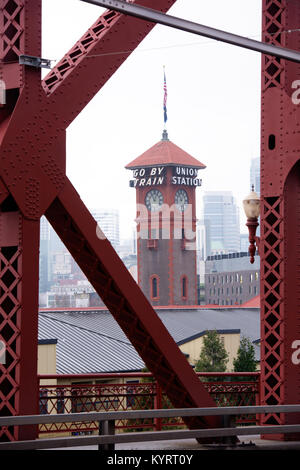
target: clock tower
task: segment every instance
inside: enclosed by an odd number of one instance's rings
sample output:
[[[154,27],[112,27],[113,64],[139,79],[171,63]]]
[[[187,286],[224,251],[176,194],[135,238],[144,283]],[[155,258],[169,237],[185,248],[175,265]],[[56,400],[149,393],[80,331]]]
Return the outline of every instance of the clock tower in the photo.
[[[196,188],[201,185],[202,180],[198,176],[198,172],[206,166],[170,141],[166,130],[163,131],[162,140],[124,167],[133,171],[133,178],[130,182],[130,186],[136,189],[137,217],[137,245],[138,283],[153,306],[190,305],[197,305],[197,273],[196,250],[196,205],[195,196]]]

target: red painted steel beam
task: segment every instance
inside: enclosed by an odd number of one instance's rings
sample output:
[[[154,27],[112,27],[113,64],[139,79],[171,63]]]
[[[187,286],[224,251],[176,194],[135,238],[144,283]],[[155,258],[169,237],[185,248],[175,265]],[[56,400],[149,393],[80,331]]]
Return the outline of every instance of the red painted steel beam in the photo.
[[[0,79],[5,80],[7,91],[6,105],[0,109],[0,203],[0,256],[2,263],[0,274],[0,336],[8,346],[9,362],[1,366],[0,393],[2,402],[0,412],[6,414],[36,414],[38,391],[37,380],[38,257],[39,217],[45,213],[80,266],[103,299],[160,383],[176,406],[208,406],[214,404],[178,348],[108,242],[99,240],[96,235],[96,224],[65,176],[65,132],[67,127],[125,59],[128,54],[118,57],[109,53],[124,49],[133,50],[149,31],[149,25],[106,12],[100,22],[105,27],[99,35],[95,29],[89,30],[85,39],[80,41],[81,56],[72,52],[66,56],[73,61],[69,69],[58,66],[59,84],[46,78],[42,85],[39,69],[18,65],[19,54],[41,56],[41,0],[0,0]],[[2,439],[19,439],[18,430],[5,430]],[[160,5],[165,12],[175,1],[161,0]],[[35,430],[25,429],[22,438],[34,438]],[[106,57],[90,58],[101,51],[110,54]],[[142,0],[144,5],[151,6],[154,1]],[[206,421],[201,424],[207,427],[212,421]],[[191,428],[196,424],[189,421]]]
[[[39,218],[31,219],[27,218],[12,196],[15,187],[23,186],[22,177],[26,182],[27,189],[25,199],[29,214],[38,202],[34,200],[33,185],[33,175],[29,176],[33,165],[34,145],[27,142],[20,145],[21,135],[28,134],[26,118],[32,98],[39,94],[40,87],[40,71],[19,66],[18,61],[19,54],[29,54],[40,55],[41,45],[40,35],[41,21],[40,0],[33,0],[31,2],[0,0],[0,79],[6,83],[6,105],[0,108],[0,154],[1,158],[0,177],[0,336],[6,347],[6,363],[0,365],[0,415],[31,414],[38,411],[37,351],[38,317],[39,240]],[[16,427],[1,429],[0,440],[28,439],[36,437],[37,427],[27,426],[23,430]],[[24,107],[20,115],[21,127],[13,130],[10,126],[16,103],[22,93]],[[18,173],[18,163],[23,171]],[[26,164],[28,169],[28,178],[25,173]]]
[[[300,65],[265,55],[262,59],[262,93],[261,146],[261,237],[260,245],[261,275],[261,403],[270,405],[296,403],[300,401],[300,366],[293,359],[293,343],[300,340],[300,216],[299,208],[300,196],[300,105],[295,94],[300,86]],[[300,2],[292,0],[263,0],[263,40],[276,45],[299,50],[300,40],[299,26],[300,22]],[[299,415],[290,416],[275,413],[262,417],[262,424],[291,424],[299,419]],[[287,437],[290,439],[295,438],[299,439],[299,435]],[[283,440],[285,436],[277,436]]]
[[[38,287],[39,265],[39,236],[40,228],[39,221],[31,221],[24,218],[10,197],[0,207],[0,259],[1,263],[0,276],[0,337],[6,347],[6,364],[0,364],[0,415],[30,414],[38,412],[37,348],[38,334]],[[0,439],[29,439],[36,435],[36,426],[4,429],[0,431]]]
[[[59,62],[43,80],[43,88],[48,97],[47,104],[47,110],[49,114],[55,116],[57,123],[65,129],[75,118],[117,70],[153,28],[155,24],[147,22],[115,12],[106,10],[63,58]],[[177,0],[160,0],[159,5],[161,11],[166,12]],[[157,3],[152,0],[139,0],[139,4],[146,7],[150,7]]]

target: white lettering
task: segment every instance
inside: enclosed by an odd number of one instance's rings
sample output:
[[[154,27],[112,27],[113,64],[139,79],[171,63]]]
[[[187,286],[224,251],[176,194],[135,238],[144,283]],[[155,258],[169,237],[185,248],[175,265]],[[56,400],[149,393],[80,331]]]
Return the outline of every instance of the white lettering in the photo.
[[[291,85],[293,89],[297,89],[292,95],[292,100],[293,104],[297,105],[300,104],[300,80],[295,80]]]
[[[0,106],[5,105],[6,103],[6,86],[4,81],[2,80],[0,80]]]
[[[141,179],[139,182],[139,186],[144,186],[145,184],[146,179],[145,181],[145,179]]]
[[[160,167],[159,166],[158,171],[159,176],[162,172],[164,168],[165,167]]]
[[[164,177],[159,177],[157,180],[157,185],[159,185],[163,184],[164,180]]]
[[[293,364],[295,365],[299,365],[300,363],[300,340],[294,340],[291,346],[292,349],[296,349],[297,350],[293,352],[291,359]]]
[[[152,459],[151,463],[154,464],[152,463],[158,464],[162,464],[163,462],[163,460],[164,456],[161,457],[160,455],[152,455]]]
[[[151,169],[150,175],[152,176],[156,175],[157,170],[158,169],[154,167],[154,168]]]
[[[6,362],[6,346],[4,342],[0,340],[0,364],[5,364]]]
[[[150,178],[149,177],[146,183],[146,186],[150,186],[152,183],[152,179]]]
[[[169,464],[173,465],[180,464],[182,465],[187,464],[191,464],[191,461],[193,457],[193,455],[188,456],[190,455],[169,454],[168,454],[160,456],[161,455],[152,455],[152,458],[151,463],[160,465],[165,464],[163,465]]]
[[[107,462],[108,465],[114,464],[115,465],[130,465],[135,467],[136,469],[140,465],[142,457],[130,457],[124,456],[126,457],[115,455],[112,457],[108,457]]]
[[[99,225],[97,223],[96,228],[96,234],[98,238],[102,240],[106,239],[106,237],[104,233],[102,231]]]

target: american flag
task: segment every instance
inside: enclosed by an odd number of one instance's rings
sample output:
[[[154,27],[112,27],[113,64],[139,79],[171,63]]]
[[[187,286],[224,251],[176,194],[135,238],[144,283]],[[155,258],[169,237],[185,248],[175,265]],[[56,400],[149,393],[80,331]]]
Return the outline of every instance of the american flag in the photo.
[[[164,117],[164,123],[168,122],[167,121],[167,93],[166,76],[164,71],[164,97],[163,101]]]

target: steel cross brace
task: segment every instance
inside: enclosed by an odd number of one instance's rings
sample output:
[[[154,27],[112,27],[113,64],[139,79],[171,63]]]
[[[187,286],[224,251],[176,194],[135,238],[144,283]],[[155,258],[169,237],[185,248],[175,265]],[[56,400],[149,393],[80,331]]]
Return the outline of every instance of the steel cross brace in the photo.
[[[152,21],[156,23],[216,40],[262,53],[300,63],[300,53],[296,50],[292,50],[248,38],[199,24],[191,21],[168,15],[162,12],[148,8],[122,0],[80,0],[84,2],[112,9],[113,10],[139,18],[143,20]]]
[[[38,412],[37,351],[38,326],[39,222],[42,215],[46,216],[74,258],[172,402],[177,407],[213,406],[214,402],[200,382],[174,341],[108,241],[98,238],[96,223],[65,174],[66,147],[65,138],[67,127],[129,55],[108,55],[115,50],[133,51],[154,25],[107,10],[41,82],[40,69],[19,64],[19,55],[41,57],[41,0],[0,0],[0,51],[1,55],[0,78],[6,84],[6,105],[0,109],[0,261],[0,337],[7,345],[7,364],[0,365],[0,414],[34,414]],[[8,429],[0,432],[0,439],[26,439],[36,437],[36,428],[26,428],[21,431]],[[189,427],[219,426],[219,420],[211,418],[187,420]],[[160,0],[161,11],[167,11],[176,0]],[[142,6],[149,7],[155,5],[155,0],[140,0]]]

